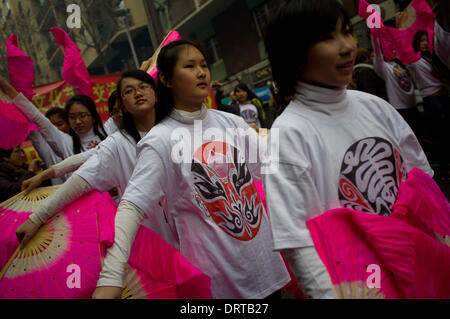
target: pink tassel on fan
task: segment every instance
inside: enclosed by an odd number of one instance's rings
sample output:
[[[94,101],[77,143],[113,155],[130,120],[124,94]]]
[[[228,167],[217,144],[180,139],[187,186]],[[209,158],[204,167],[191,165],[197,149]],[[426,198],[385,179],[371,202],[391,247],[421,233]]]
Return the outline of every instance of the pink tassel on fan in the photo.
[[[77,89],[77,94],[83,94],[88,96],[94,98],[90,76],[82,58],[79,47],[74,43],[63,29],[56,27],[52,27],[51,30],[56,41],[63,51],[64,53],[64,61],[62,78]]]
[[[162,47],[174,41],[182,39],[180,35],[177,31],[170,31],[153,55],[152,58],[152,62],[147,72],[148,73],[152,76],[155,81],[156,84],[157,82],[157,69],[156,64],[158,55]]]

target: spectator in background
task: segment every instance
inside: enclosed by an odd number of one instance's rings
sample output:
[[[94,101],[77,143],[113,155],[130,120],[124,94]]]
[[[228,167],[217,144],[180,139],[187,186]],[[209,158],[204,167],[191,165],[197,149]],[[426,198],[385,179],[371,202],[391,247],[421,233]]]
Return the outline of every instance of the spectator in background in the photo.
[[[375,95],[387,101],[388,99],[387,95],[385,82],[375,73],[373,65],[370,62],[370,55],[369,51],[363,48],[358,48],[355,63],[353,76],[353,80],[348,89],[352,89],[361,91]]]
[[[372,38],[372,42],[375,49],[374,69],[378,76],[384,80],[386,84],[386,89],[388,97],[388,101],[402,116],[417,136],[422,137],[421,129],[422,118],[417,107],[414,84],[408,71],[401,61],[396,58],[392,61],[385,61],[379,40]]]
[[[15,148],[7,150],[0,148],[0,203],[16,195],[21,192],[21,185],[23,181],[35,175],[35,171],[38,169],[37,164],[39,160],[34,159],[28,167],[25,166],[24,161],[24,152],[19,145]]]
[[[263,109],[263,104],[261,100],[251,91],[245,83],[241,83],[236,86],[234,91],[236,95],[237,100],[239,104],[240,114],[248,124],[256,130],[262,127],[266,127],[265,122],[265,113]]]
[[[55,126],[61,131],[68,134],[70,130],[70,128],[64,116],[64,109],[63,109],[59,107],[52,107],[46,112],[45,116],[49,119],[51,123]]]
[[[218,110],[234,114],[240,116],[239,104],[238,104],[234,91],[231,91],[229,96],[231,101],[231,104],[227,104],[222,102],[224,98],[223,91],[223,85],[218,81],[214,80],[213,82],[212,80],[212,86],[215,92],[215,98],[218,109]]]

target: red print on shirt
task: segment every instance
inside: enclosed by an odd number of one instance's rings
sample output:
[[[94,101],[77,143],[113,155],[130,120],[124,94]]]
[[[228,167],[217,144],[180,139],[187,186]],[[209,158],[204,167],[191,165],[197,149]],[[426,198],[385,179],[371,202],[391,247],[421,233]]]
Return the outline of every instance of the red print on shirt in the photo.
[[[263,204],[258,194],[251,175],[244,160],[240,156],[240,152],[234,147],[222,142],[208,142],[203,145],[195,152],[191,168],[194,186],[199,202],[200,206],[225,233],[241,241],[248,241],[254,238],[258,233],[261,225],[263,210]]]

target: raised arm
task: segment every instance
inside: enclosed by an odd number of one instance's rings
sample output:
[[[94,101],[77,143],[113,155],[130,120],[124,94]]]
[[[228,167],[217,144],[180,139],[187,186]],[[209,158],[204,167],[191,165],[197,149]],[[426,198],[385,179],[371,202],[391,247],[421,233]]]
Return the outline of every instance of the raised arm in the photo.
[[[374,50],[374,59],[373,66],[374,64],[374,69],[378,76],[383,79],[386,80],[385,71],[385,63],[381,49],[381,47],[378,39],[373,38],[371,35],[371,39]]]

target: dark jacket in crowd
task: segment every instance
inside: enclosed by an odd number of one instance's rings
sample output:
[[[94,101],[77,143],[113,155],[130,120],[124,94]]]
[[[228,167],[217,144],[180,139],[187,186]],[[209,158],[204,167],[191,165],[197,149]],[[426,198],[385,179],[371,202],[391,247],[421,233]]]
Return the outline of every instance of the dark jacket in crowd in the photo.
[[[18,168],[10,164],[5,162],[0,162],[0,203],[5,201],[21,192],[21,188],[22,182],[34,176],[35,174],[34,172],[30,172],[23,168]]]

